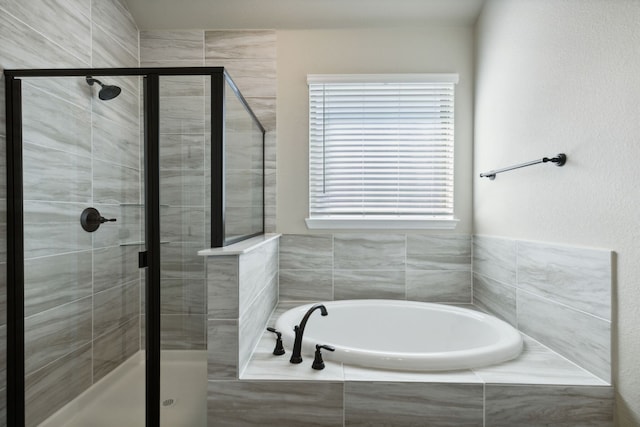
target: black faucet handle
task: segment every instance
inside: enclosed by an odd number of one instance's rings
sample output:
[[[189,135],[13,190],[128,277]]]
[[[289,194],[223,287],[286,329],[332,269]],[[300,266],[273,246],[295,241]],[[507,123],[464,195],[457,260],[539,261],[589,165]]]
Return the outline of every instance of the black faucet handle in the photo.
[[[312,369],[319,370],[325,369],[325,365],[321,354],[321,349],[325,349],[329,351],[335,351],[335,348],[327,345],[319,345],[319,343],[316,347],[315,355],[314,360],[312,365]]]
[[[285,351],[281,337],[282,333],[271,327],[267,327],[267,331],[271,332],[276,334],[276,344],[272,354],[280,356],[285,354]]]

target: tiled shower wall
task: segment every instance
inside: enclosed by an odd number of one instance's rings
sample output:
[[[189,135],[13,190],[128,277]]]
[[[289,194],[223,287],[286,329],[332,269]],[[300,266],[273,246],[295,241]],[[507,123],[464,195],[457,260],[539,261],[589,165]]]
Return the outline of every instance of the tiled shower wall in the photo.
[[[607,250],[555,245],[483,236],[474,236],[473,251],[473,288],[474,304],[486,309],[567,358],[608,382],[611,380],[611,319],[612,253]]]
[[[402,299],[432,302],[463,303],[471,304],[472,300],[471,283],[471,236],[462,235],[365,234],[283,235],[280,242],[280,301],[331,300],[369,298]]]
[[[127,260],[134,259],[138,247],[119,246],[140,239],[140,189],[138,98],[138,79],[103,79],[121,86],[124,92],[117,98],[107,102],[97,100],[97,90],[89,88],[82,77],[61,79],[25,79],[23,86],[24,119],[25,271],[27,425],[35,425],[105,375],[139,347],[138,323],[139,271]],[[0,1],[0,64],[2,68],[51,68],[138,67],[138,30],[127,9],[117,0],[38,2]],[[6,288],[5,171],[4,156],[0,156],[0,205],[1,213],[0,248],[0,337],[0,355],[5,356],[6,315],[5,302]],[[78,220],[81,210],[94,205],[104,216],[118,218],[118,223],[104,225],[98,232],[90,234],[81,230]],[[0,151],[5,152],[4,77],[0,90]],[[5,363],[0,361],[0,423],[5,422]]]

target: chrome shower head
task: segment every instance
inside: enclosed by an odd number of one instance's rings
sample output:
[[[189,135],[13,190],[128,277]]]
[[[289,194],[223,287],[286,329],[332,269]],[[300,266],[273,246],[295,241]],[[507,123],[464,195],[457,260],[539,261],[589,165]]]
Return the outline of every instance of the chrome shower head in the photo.
[[[94,83],[98,83],[101,87],[98,95],[101,100],[109,100],[114,98],[118,96],[121,92],[121,88],[117,86],[111,85],[106,85],[98,80],[91,77],[92,76],[86,76],[86,82],[92,87]]]

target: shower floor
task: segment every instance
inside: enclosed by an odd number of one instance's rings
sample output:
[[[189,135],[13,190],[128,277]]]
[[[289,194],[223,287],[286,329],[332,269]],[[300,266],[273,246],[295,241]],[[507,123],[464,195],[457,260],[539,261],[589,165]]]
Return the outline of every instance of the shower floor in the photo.
[[[145,383],[145,353],[141,351],[134,355],[86,391],[43,422],[39,427],[144,427],[145,423],[144,413]],[[161,422],[163,426],[206,427],[207,375],[207,351],[168,350],[162,352],[161,373]]]

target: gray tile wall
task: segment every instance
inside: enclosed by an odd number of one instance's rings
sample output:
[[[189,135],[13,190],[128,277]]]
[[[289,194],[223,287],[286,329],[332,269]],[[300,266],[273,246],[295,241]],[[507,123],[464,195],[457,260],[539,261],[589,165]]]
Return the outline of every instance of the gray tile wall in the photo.
[[[123,241],[140,240],[140,208],[121,204],[140,204],[140,181],[138,91],[138,79],[103,79],[123,87],[122,95],[106,103],[97,99],[97,90],[88,86],[81,78],[23,79],[25,224],[25,294],[27,366],[27,424],[34,426],[107,373],[139,348],[139,314],[136,302],[139,295],[139,272],[129,264],[130,248],[119,246]],[[0,68],[55,68],[138,67],[138,30],[126,7],[118,0],[91,0],[30,3],[13,0],[1,0],[0,5]],[[0,233],[0,334],[6,334],[5,288],[6,284],[5,229],[5,161],[3,155],[0,167],[0,202],[3,224]],[[92,235],[81,230],[78,223],[80,212],[87,206],[96,206],[104,216],[119,218],[117,223],[106,225]],[[0,90],[0,150],[5,151],[4,76]],[[0,394],[4,396],[4,366],[2,362]],[[0,354],[5,354],[5,339],[0,339]],[[0,422],[4,423],[4,402],[2,398]],[[113,309],[118,303],[129,299],[133,302]]]
[[[483,236],[473,236],[473,287],[474,303],[510,323],[529,335],[606,381],[611,380],[611,310],[612,254],[609,250],[592,249],[522,241]]]
[[[240,255],[212,256],[207,258],[208,340],[208,376],[210,380],[219,380],[236,379],[247,365],[254,349],[264,332],[264,328],[278,301],[278,263],[279,243],[277,238]]]
[[[319,235],[283,235],[281,239],[280,260],[280,300],[285,301],[301,301],[369,298],[404,299],[430,302],[471,303],[471,237],[462,235],[363,234],[323,234]]]

